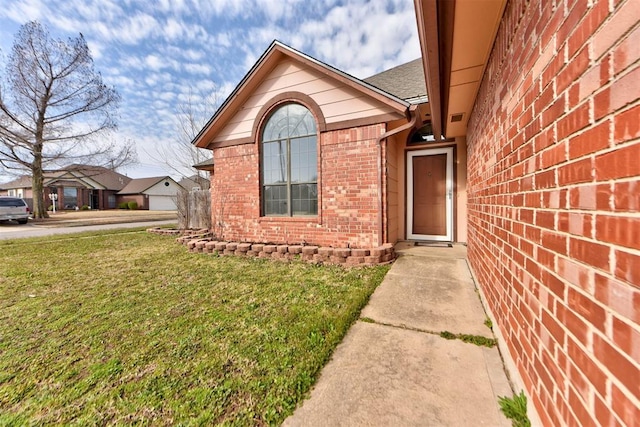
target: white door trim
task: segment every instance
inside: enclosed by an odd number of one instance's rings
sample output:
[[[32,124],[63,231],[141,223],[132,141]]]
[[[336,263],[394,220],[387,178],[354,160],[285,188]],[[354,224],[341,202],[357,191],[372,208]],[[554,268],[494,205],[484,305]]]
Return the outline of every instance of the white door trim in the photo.
[[[407,151],[407,239],[441,241],[453,241],[453,147],[446,147],[444,148],[439,148],[411,151]],[[413,234],[413,157],[429,155],[437,155],[446,153],[446,235],[431,235]]]

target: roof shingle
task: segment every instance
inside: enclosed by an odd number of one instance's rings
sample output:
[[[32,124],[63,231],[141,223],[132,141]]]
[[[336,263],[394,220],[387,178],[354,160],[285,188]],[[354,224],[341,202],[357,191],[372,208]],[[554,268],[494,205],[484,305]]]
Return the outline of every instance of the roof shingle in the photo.
[[[417,59],[395,67],[364,79],[364,81],[380,89],[406,101],[416,98],[422,98],[426,99],[427,94],[424,71],[421,59]]]

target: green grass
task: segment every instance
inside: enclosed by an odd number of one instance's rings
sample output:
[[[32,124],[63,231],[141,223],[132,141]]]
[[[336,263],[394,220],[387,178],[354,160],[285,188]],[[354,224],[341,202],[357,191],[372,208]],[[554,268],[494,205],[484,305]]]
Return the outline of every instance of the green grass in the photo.
[[[499,404],[502,411],[506,418],[510,419],[513,427],[530,427],[531,423],[527,415],[527,399],[523,390],[519,394],[512,396],[514,397],[499,396]]]
[[[450,340],[458,339],[464,342],[486,347],[491,348],[497,345],[496,339],[488,338],[479,335],[463,334],[455,334],[448,331],[443,331],[439,333],[440,337]]]
[[[347,270],[337,267],[319,267],[297,262],[286,264],[265,260],[190,254],[171,237],[128,231],[43,238],[0,242],[0,425],[51,424],[76,425],[116,424],[121,425],[271,425],[281,423],[307,393],[326,361],[389,268],[379,267]]]

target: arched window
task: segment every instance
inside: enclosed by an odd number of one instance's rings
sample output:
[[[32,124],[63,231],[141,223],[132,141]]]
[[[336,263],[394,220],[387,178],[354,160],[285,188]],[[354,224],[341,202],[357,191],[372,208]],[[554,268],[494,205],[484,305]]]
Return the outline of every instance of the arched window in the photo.
[[[279,107],[272,112],[267,120],[262,133],[261,167],[262,181],[262,210],[264,216],[283,216],[316,215],[318,211],[317,190],[317,139],[315,119],[309,110],[300,104],[290,103]]]

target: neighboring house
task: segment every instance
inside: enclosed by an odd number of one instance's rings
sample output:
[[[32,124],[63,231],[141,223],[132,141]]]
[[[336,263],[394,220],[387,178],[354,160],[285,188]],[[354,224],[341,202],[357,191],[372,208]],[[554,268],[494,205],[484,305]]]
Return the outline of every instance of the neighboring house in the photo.
[[[416,0],[416,9],[434,135],[444,135],[466,147],[466,157],[455,169],[466,169],[468,259],[516,387],[525,389],[532,412],[536,411],[542,425],[638,425],[640,420],[640,174],[640,2],[636,0],[608,1],[452,1]]]
[[[162,210],[176,210],[176,196],[178,191],[182,188],[178,183],[168,176],[156,177],[131,179],[127,185],[117,193],[118,200],[118,204],[124,202],[137,202],[138,209],[153,210],[151,211]]]
[[[304,243],[341,247],[367,248],[408,238],[466,241],[464,168],[454,168],[454,164],[465,163],[465,144],[434,144],[421,134],[426,132],[430,114],[421,62],[415,61],[364,81],[353,77],[276,41],[266,51],[195,139],[196,147],[212,149],[216,169],[211,174],[213,224],[221,225],[221,238],[251,242]],[[412,188],[431,194],[439,193],[434,200],[426,204],[413,196]],[[406,157],[413,160],[405,167]],[[433,173],[418,173],[427,169]]]
[[[32,197],[31,189],[32,185],[32,181],[30,176],[21,176],[9,182],[0,184],[0,196],[7,196],[18,197],[22,198],[27,199]]]
[[[103,167],[87,165],[71,165],[63,169],[44,173],[45,203],[48,206],[52,204],[49,194],[57,194],[56,206],[58,210],[71,209],[87,206],[93,209],[111,209],[117,207],[116,194],[132,179],[126,176]],[[0,185],[0,195],[13,195],[25,198],[32,208],[32,187],[31,176],[23,176],[12,181]]]
[[[190,175],[192,176],[182,178],[178,183],[181,187],[188,191],[195,189],[193,188],[198,188],[202,190],[208,190],[210,187],[210,178],[197,175]],[[207,161],[208,165],[211,161]],[[194,165],[195,168],[198,165]]]

